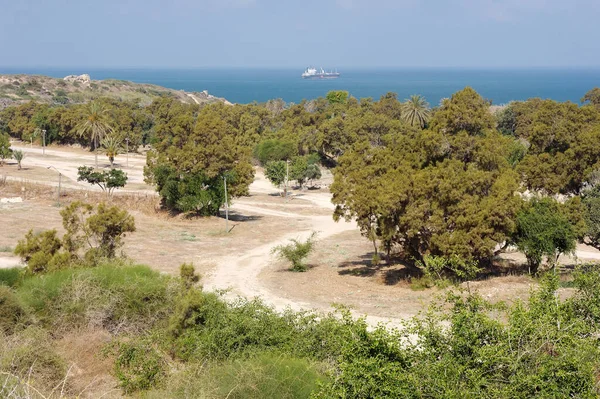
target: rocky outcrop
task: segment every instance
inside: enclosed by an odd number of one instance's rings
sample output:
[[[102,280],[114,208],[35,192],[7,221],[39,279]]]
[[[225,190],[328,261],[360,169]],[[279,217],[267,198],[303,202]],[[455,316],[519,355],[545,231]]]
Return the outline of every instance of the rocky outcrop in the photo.
[[[75,82],[88,85],[91,81],[91,79],[90,75],[86,74],[81,74],[83,75],[72,75],[66,76],[66,77],[62,79],[67,82]]]

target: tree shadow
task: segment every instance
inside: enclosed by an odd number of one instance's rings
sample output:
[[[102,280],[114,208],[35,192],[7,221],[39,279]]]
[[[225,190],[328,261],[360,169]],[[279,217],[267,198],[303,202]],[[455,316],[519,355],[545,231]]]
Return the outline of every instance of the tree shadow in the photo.
[[[230,221],[235,222],[240,222],[257,221],[263,219],[263,216],[255,215],[245,215],[243,214],[238,211],[234,211],[230,210],[229,213],[228,217]],[[219,216],[223,219],[225,219],[225,215],[226,215],[224,210],[221,210]]]
[[[361,256],[355,260],[344,262],[337,267],[342,269],[338,271],[338,275],[348,275],[360,277],[373,277],[381,274],[384,285],[395,285],[403,281],[410,282],[411,279],[421,277],[423,274],[421,270],[400,259],[392,258],[390,263],[381,263],[377,265],[372,264],[372,259],[375,252],[370,252]]]

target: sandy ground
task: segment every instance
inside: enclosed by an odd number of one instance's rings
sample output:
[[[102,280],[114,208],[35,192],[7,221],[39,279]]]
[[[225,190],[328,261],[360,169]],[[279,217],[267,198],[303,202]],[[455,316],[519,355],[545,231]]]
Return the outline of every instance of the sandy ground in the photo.
[[[370,266],[372,247],[360,234],[354,222],[334,222],[331,216],[332,209],[331,196],[326,188],[331,176],[326,176],[322,190],[296,190],[285,200],[259,170],[250,188],[251,196],[234,200],[230,212],[229,232],[225,232],[224,218],[187,219],[154,212],[157,196],[143,181],[142,173],[145,157],[130,155],[127,170],[129,181],[123,203],[136,218],[137,232],[126,238],[125,253],[137,262],[148,264],[161,271],[176,274],[181,263],[192,261],[203,276],[202,283],[207,290],[228,290],[228,296],[259,297],[279,310],[284,308],[330,310],[333,304],[343,304],[351,307],[356,315],[369,315],[366,320],[372,325],[381,322],[388,322],[394,325],[424,309],[441,292],[435,289],[414,291],[406,280],[410,278],[404,265]],[[76,149],[48,148],[44,156],[40,148],[15,145],[25,151],[24,170],[17,171],[14,164],[1,168],[0,173],[18,182],[0,189],[0,198],[23,195],[25,202],[17,204],[0,204],[0,225],[5,234],[0,235],[0,248],[14,248],[18,240],[30,229],[39,230],[51,228],[61,229],[61,221],[55,199],[57,181],[56,170],[63,174],[63,201],[98,196],[97,190],[76,181],[77,166],[94,164],[94,153]],[[314,231],[318,233],[317,251],[308,259],[312,268],[306,273],[289,272],[286,264],[276,259],[271,252],[273,247],[287,242],[292,238],[305,238]],[[526,297],[534,281],[528,277],[508,275],[470,283],[469,288],[477,290],[492,300],[512,300]],[[600,253],[591,247],[579,246],[577,253],[578,261],[600,259]],[[11,267],[19,263],[19,259],[0,251],[0,267]],[[523,261],[521,253],[506,254],[506,262]],[[126,163],[123,156],[118,156],[117,164],[120,168]],[[48,187],[44,190],[30,183],[41,182]],[[104,167],[108,166],[105,155],[98,155]],[[562,261],[571,264],[577,260],[565,257]],[[130,195],[139,195],[132,203]]]

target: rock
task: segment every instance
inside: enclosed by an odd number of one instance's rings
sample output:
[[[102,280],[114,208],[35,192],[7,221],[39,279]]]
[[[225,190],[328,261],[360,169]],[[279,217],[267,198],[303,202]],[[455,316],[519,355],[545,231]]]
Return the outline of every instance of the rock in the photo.
[[[90,84],[91,80],[91,78],[89,74],[83,74],[81,75],[72,75],[66,76],[66,77],[62,79],[67,82],[76,82],[84,84]]]

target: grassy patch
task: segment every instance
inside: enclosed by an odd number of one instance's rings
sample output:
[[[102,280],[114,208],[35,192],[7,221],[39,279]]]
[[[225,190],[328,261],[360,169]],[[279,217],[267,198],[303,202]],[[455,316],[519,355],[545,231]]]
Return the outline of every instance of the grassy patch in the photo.
[[[5,285],[9,287],[14,287],[21,281],[23,269],[14,267],[16,268],[4,268],[0,269],[0,286]]]

